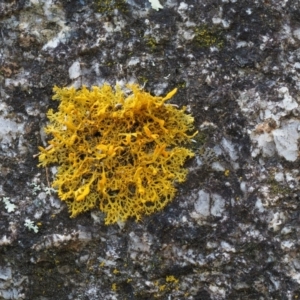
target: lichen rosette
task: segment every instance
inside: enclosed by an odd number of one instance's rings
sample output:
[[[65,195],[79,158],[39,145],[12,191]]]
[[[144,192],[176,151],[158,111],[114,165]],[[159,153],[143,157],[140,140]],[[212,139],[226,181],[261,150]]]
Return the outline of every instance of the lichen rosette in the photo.
[[[164,97],[156,97],[144,91],[136,85],[127,85],[132,92],[129,96],[118,86],[114,89],[106,84],[101,87],[94,86],[90,89],[83,87],[79,89],[54,87],[54,94],[53,99],[60,102],[56,113],[51,108],[47,114],[49,122],[44,131],[51,136],[47,147],[39,147],[39,156],[40,166],[46,166],[50,164],[58,164],[58,170],[52,186],[57,189],[60,200],[66,201],[71,217],[75,217],[80,213],[90,210],[98,206],[106,215],[105,223],[109,224],[127,220],[130,216],[140,220],[142,216],[161,210],[174,198],[176,190],[175,183],[185,182],[187,171],[183,166],[187,158],[195,156],[192,151],[184,147],[194,135],[193,117],[185,113],[185,108],[179,109],[174,105],[166,103],[176,92],[176,88]]]

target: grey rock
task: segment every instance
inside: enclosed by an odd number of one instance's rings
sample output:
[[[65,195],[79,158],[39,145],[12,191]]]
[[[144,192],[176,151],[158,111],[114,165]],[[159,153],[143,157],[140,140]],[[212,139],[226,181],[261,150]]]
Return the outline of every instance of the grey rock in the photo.
[[[299,3],[295,0],[288,1],[236,0],[160,1],[162,8],[155,11],[148,0],[73,0],[0,1],[0,278],[0,299],[60,300],[65,299],[217,299],[299,299],[300,270],[299,243],[299,203],[300,54]],[[196,155],[187,164],[189,174],[186,182],[179,185],[176,197],[164,210],[143,218],[141,222],[130,220],[110,226],[104,225],[104,214],[96,209],[73,219],[69,218],[66,205],[50,187],[58,167],[37,168],[38,146],[46,146],[48,138],[42,130],[47,122],[46,114],[49,108],[56,110],[58,103],[51,100],[53,86],[101,85],[106,82],[113,86],[117,83],[124,89],[127,82],[136,82],[154,95],[164,95],[177,86],[178,92],[169,103],[179,107],[184,106],[195,118],[195,127],[199,132],[191,146]],[[37,228],[36,232],[24,228],[25,219],[31,220]],[[8,198],[14,209],[5,209],[4,196]]]

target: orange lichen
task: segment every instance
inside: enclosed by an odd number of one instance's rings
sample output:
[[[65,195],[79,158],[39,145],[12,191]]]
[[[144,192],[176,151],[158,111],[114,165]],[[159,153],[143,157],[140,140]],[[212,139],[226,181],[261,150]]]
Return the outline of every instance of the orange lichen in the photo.
[[[52,136],[47,147],[39,147],[39,155],[40,167],[55,163],[59,165],[53,187],[57,189],[60,199],[66,202],[72,218],[97,206],[107,215],[104,223],[108,224],[127,220],[130,216],[140,220],[142,215],[147,215],[164,208],[174,197],[176,190],[174,182],[183,182],[186,178],[187,170],[182,167],[188,157],[194,156],[193,152],[183,147],[196,133],[189,135],[193,130],[193,117],[185,113],[185,108],[180,110],[167,102],[176,92],[176,88],[164,97],[155,97],[142,90],[136,85],[127,85],[133,91],[129,96],[117,86],[114,91],[107,83],[101,87],[94,86],[90,89],[84,87],[80,89],[54,87],[54,93],[53,99],[60,101],[57,113],[50,109],[47,114],[49,122],[45,129],[46,133]]]

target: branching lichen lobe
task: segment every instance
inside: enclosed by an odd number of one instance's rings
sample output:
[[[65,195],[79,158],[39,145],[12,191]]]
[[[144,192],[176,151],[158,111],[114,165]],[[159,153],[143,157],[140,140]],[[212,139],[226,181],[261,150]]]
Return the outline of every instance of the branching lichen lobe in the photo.
[[[105,224],[110,224],[119,221],[124,221],[130,217],[140,220],[142,215],[147,215],[162,209],[174,198],[176,190],[174,183],[185,181],[187,172],[183,167],[186,158],[195,156],[192,151],[183,147],[196,133],[188,135],[194,131],[193,122],[193,117],[185,113],[185,108],[179,110],[174,106],[165,102],[176,94],[176,88],[164,97],[155,97],[142,90],[136,85],[127,85],[132,90],[132,94],[127,96],[118,85],[114,90],[106,84],[101,87],[94,86],[90,89],[83,87],[79,89],[54,87],[54,93],[53,99],[60,101],[57,113],[50,109],[47,114],[49,122],[45,129],[46,133],[52,136],[47,148],[40,147],[39,162],[41,167],[54,163],[59,165],[53,187],[57,189],[61,200],[66,201],[72,218],[80,213],[94,208],[99,205],[100,210],[106,214]]]

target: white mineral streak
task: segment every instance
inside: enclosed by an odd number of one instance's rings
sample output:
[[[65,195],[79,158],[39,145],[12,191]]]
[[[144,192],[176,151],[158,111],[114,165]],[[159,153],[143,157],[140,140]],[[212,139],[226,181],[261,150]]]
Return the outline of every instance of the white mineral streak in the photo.
[[[48,235],[44,236],[43,241],[33,245],[31,249],[38,251],[50,248],[58,248],[67,245],[73,241],[79,243],[84,244],[90,241],[92,237],[90,233],[83,231],[78,230],[80,231],[75,231],[69,234],[56,234]]]

